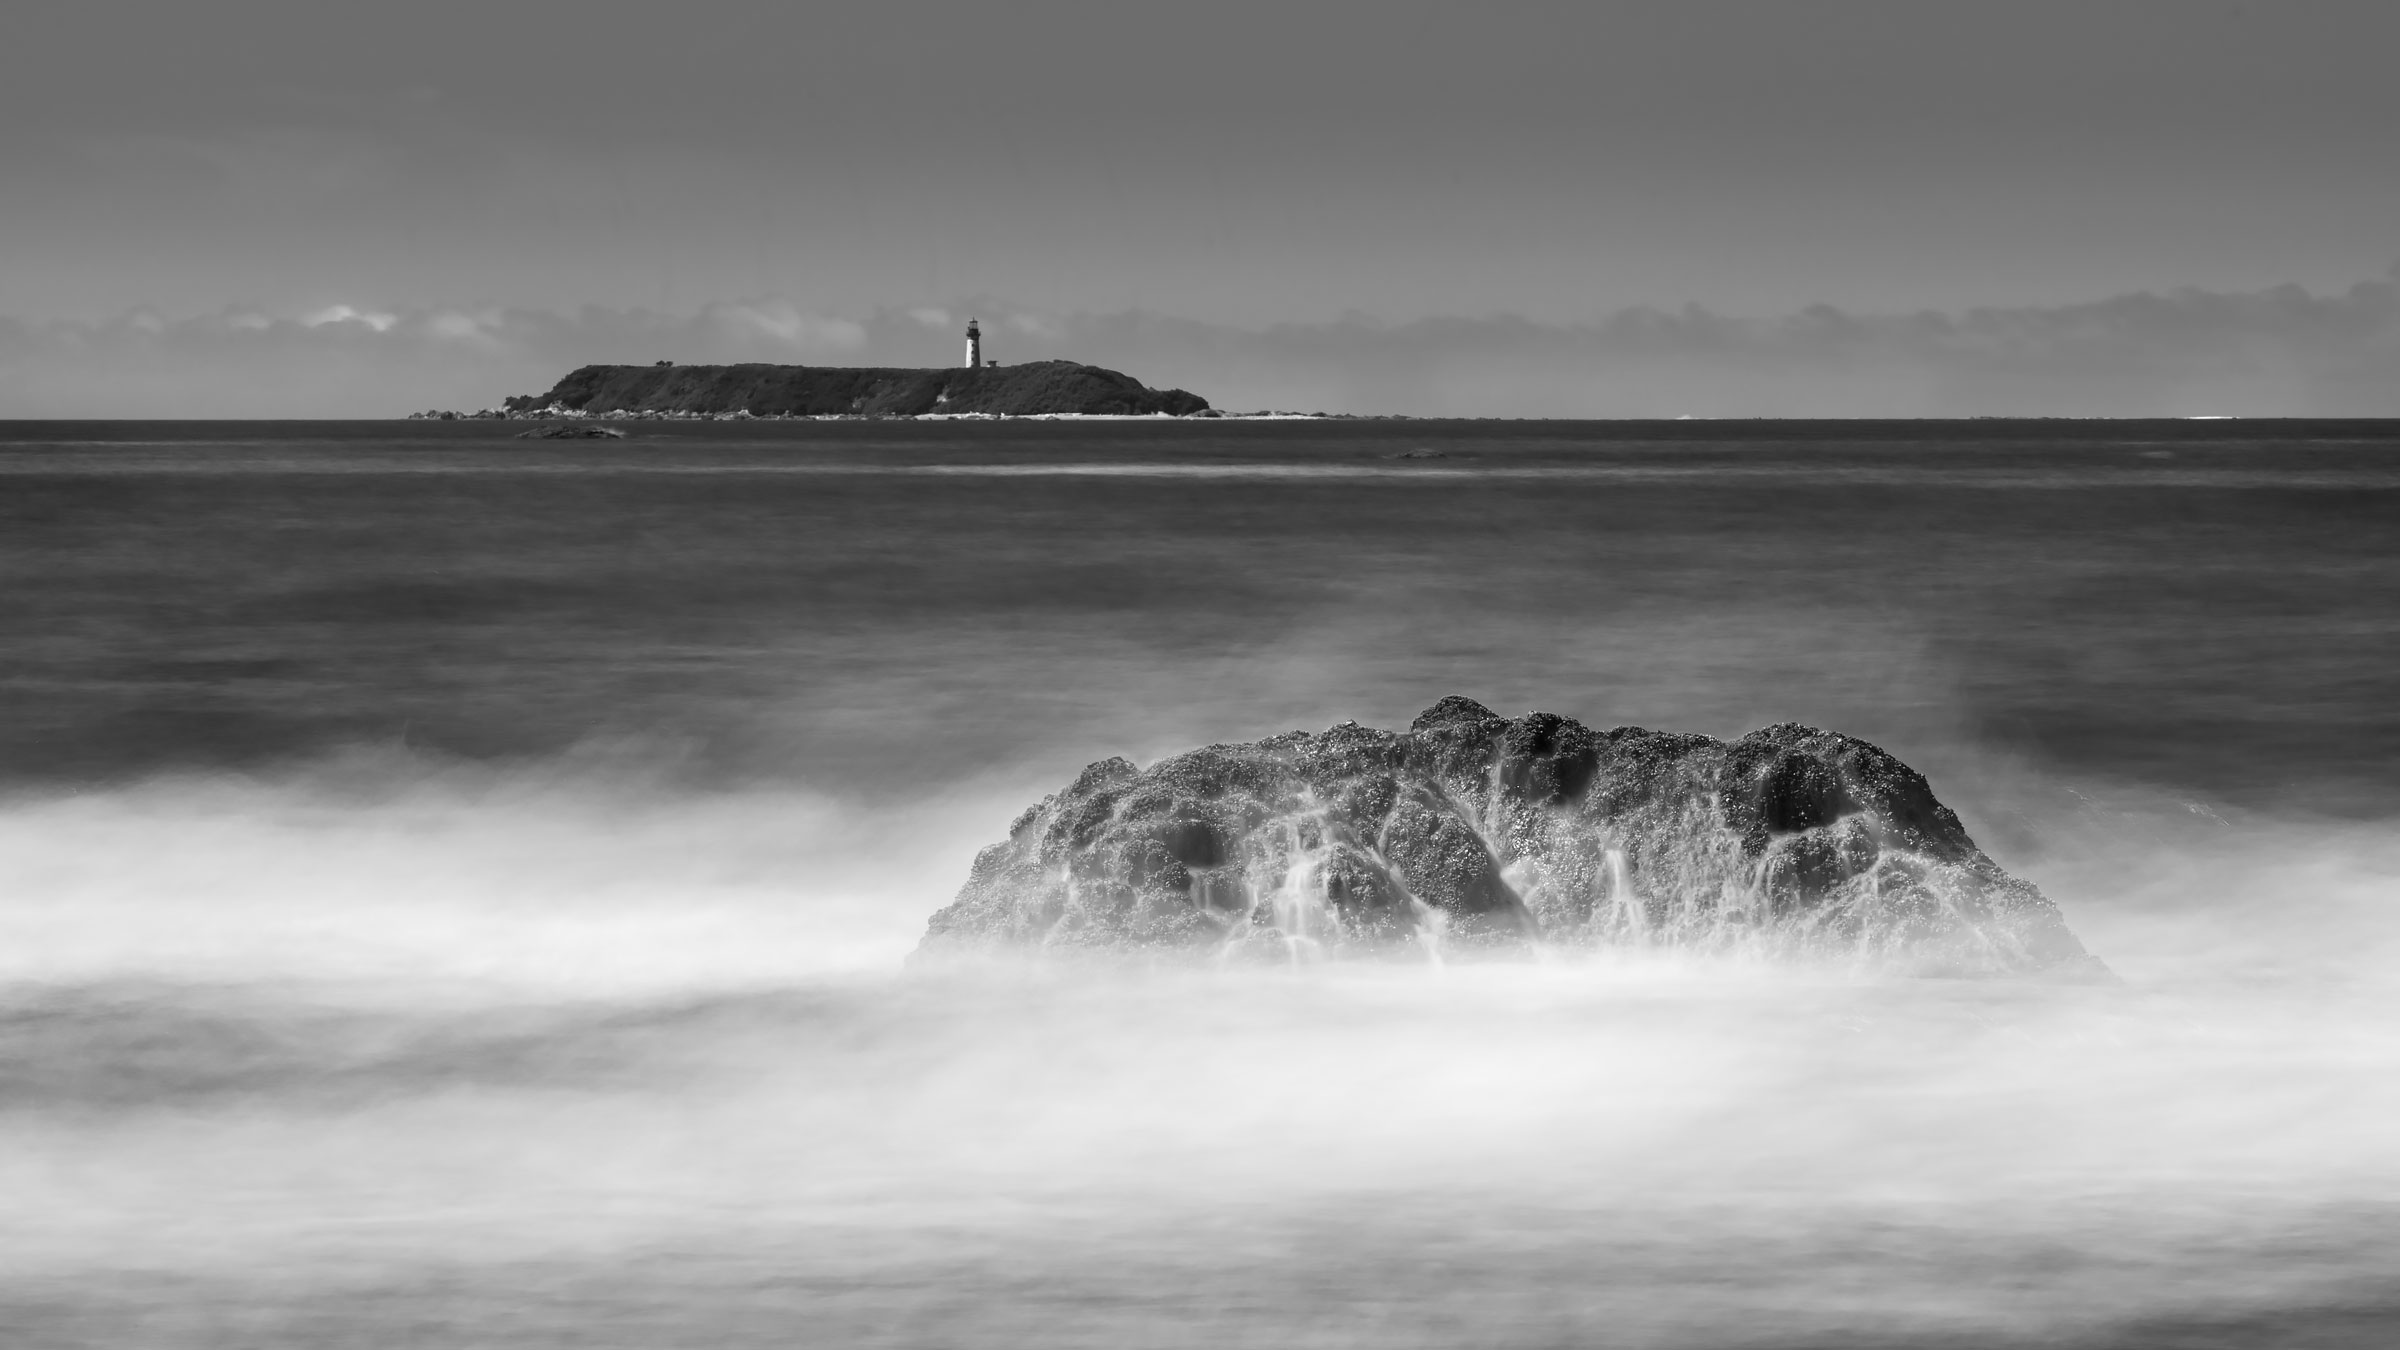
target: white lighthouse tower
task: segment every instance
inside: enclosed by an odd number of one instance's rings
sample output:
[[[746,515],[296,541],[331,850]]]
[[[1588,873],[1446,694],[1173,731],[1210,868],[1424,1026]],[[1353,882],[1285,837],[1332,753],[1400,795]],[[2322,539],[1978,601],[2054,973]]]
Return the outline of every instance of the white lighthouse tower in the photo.
[[[983,364],[980,329],[977,321],[971,318],[966,330],[966,342],[965,367],[971,369],[981,368]]]

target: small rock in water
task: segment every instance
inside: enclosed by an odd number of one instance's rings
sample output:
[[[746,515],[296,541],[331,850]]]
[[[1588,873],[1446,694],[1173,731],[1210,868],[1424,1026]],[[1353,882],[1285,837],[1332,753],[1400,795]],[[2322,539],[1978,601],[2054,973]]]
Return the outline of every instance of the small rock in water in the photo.
[[[609,427],[570,423],[552,423],[539,429],[518,433],[516,439],[622,439],[626,436],[623,431]]]
[[[920,953],[983,947],[1210,950],[1272,957],[1417,949],[1657,947],[1856,957],[1928,974],[2102,973],[2046,897],[1984,856],[1920,774],[1866,741],[1789,722],[1732,741],[1624,727],[1599,732],[1552,713],[1506,719],[1458,695],[1431,706],[1404,732],[1343,725],[1188,751],[1141,769],[1123,758],[1104,760],[1017,818],[1006,840],[981,852],[955,902],[932,916]]]

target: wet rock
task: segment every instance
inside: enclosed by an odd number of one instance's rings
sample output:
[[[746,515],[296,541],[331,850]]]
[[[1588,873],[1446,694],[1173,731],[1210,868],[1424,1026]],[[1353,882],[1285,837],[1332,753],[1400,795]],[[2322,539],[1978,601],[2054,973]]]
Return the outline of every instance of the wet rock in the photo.
[[[2048,899],[1986,858],[1920,774],[1868,742],[1799,724],[1775,724],[1733,742],[1624,726],[1599,732],[1554,713],[1503,719],[1472,699],[1444,697],[1398,733],[1347,722],[1320,733],[1290,732],[1251,744],[1207,746],[1143,767],[1106,759],[1019,817],[1006,840],[979,855],[956,901],[931,917],[923,952],[990,946],[1164,948],[1272,955],[1624,946],[1842,955],[1923,972],[1970,974],[2097,969]]]

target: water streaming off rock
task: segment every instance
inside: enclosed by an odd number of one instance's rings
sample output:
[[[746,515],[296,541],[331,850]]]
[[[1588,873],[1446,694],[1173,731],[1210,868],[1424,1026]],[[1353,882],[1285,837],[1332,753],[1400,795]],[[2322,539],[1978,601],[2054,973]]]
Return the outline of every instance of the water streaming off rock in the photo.
[[[8,427],[0,456],[6,708],[0,730],[0,1324],[23,1345],[2382,1345],[2399,1317],[2400,922],[2391,669],[2400,668],[2400,468],[2385,428],[2359,427],[1289,425],[671,428],[618,446],[533,447],[475,427]],[[901,969],[901,959],[1017,815],[1093,762],[1411,716],[1452,691],[1492,706],[1731,737],[1788,718],[1862,736],[1922,771],[1986,854],[2048,895],[2118,983],[1928,979],[1750,955],[1592,949],[1480,960],[1205,967],[1131,959]]]

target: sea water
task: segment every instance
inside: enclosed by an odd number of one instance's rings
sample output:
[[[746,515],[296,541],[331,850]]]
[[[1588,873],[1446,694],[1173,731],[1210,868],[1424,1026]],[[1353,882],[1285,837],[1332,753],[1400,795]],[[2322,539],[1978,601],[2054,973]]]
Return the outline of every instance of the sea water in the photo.
[[[519,442],[495,424],[10,424],[0,445],[0,1339],[12,1346],[2385,1346],[2400,1333],[2400,706],[2400,429],[2380,424],[1297,423],[641,425],[622,443]],[[921,925],[1017,812],[1091,762],[1358,720],[1394,726],[1449,692],[1495,707],[1725,735],[1792,718],[1863,735],[1921,769],[1999,863],[2046,889],[2116,982],[1945,981],[1647,952],[1502,961],[1213,969],[1172,961],[903,968]]]

